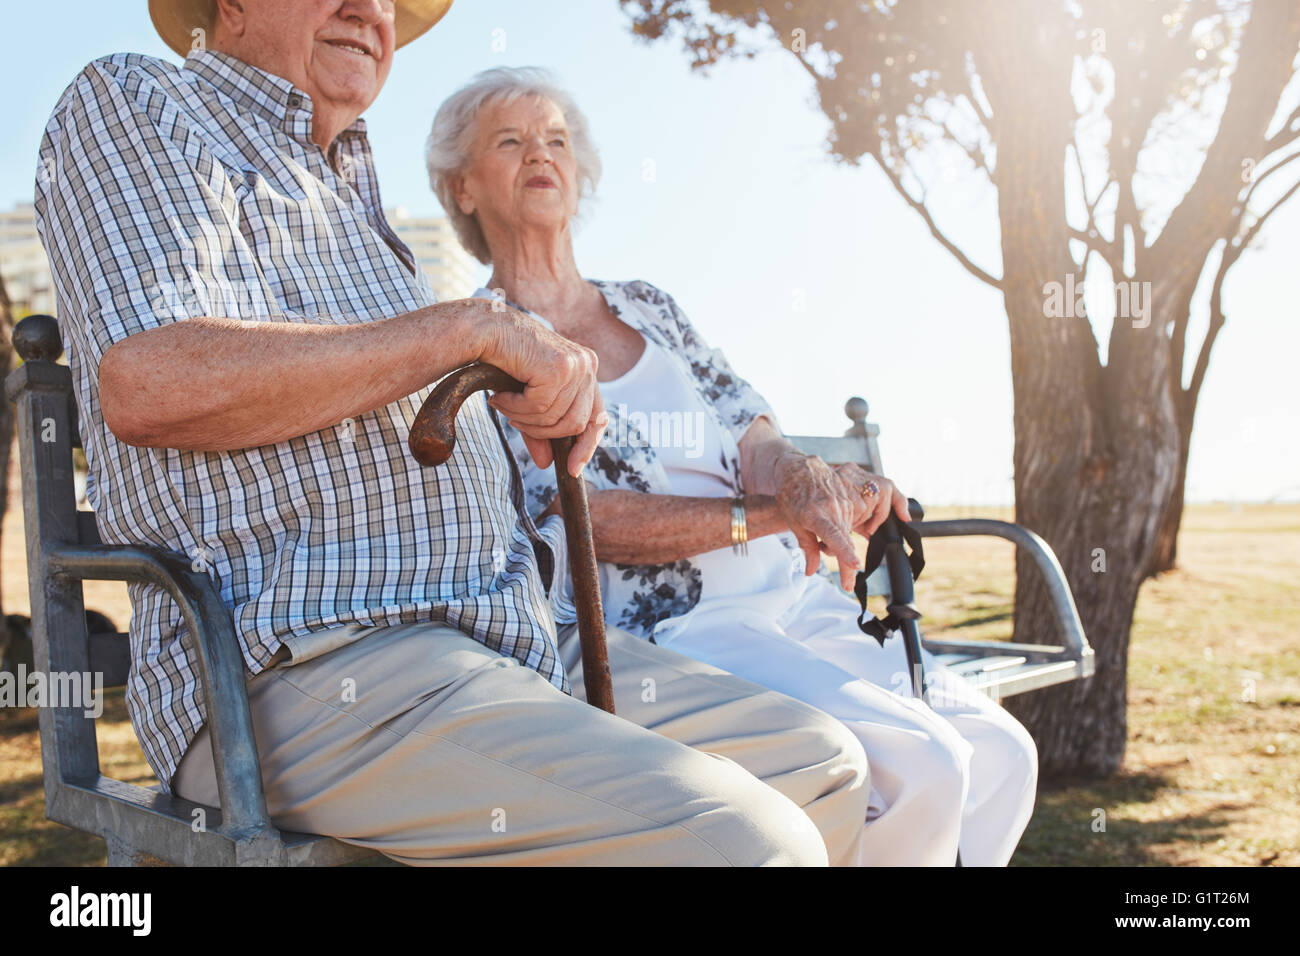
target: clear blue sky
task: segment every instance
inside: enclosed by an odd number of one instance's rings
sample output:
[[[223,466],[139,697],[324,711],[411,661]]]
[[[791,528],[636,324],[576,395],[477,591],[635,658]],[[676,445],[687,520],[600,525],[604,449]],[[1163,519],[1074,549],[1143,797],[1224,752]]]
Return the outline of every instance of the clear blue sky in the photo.
[[[589,278],[648,279],[673,294],[707,338],[770,399],[788,432],[830,434],[843,430],[842,403],[851,393],[865,396],[879,425],[886,473],[924,503],[993,503],[1011,500],[1012,405],[1007,325],[999,295],[970,277],[933,240],[873,166],[836,167],[821,147],[827,130],[806,74],[782,51],[720,66],[707,77],[691,74],[675,42],[645,46],[633,39],[616,0],[458,0],[444,22],[398,54],[387,87],[367,114],[386,203],[429,214],[441,212],[424,173],[421,149],[440,100],[475,72],[496,65],[542,65],[554,70],[587,114],[604,163],[604,179],[576,239],[578,265]],[[1194,435],[1188,491],[1192,501],[1265,499],[1289,487],[1300,498],[1297,286],[1300,200],[1271,219],[1259,247],[1238,263],[1224,291],[1228,321],[1214,352]],[[96,56],[123,50],[176,58],[154,35],[143,0],[66,0],[8,6],[0,48],[0,80],[7,91],[0,162],[0,206],[31,200],[38,141],[50,109],[76,71]],[[999,272],[996,222],[990,197],[981,189],[949,189],[941,218],[981,265]]]

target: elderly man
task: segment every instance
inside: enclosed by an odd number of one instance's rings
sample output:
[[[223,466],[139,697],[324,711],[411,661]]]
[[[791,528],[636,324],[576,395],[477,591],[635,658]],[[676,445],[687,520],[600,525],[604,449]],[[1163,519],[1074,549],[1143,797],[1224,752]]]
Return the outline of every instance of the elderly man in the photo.
[[[494,412],[480,394],[461,409],[457,455],[439,470],[421,470],[406,452],[408,429],[430,386],[453,368],[482,359],[525,381],[526,391],[494,402],[524,434],[539,464],[549,464],[548,437],[579,434],[568,468],[576,475],[594,451],[606,419],[595,382],[595,357],[526,316],[479,299],[438,304],[411,254],[384,218],[362,113],[380,92],[395,51],[441,19],[449,0],[150,0],[152,19],[171,48],[188,55],[182,68],[134,54],[91,62],[57,104],[42,143],[36,214],[55,280],[90,472],[88,491],[105,542],[145,542],[184,551],[215,580],[237,623],[269,810],[280,827],[332,835],[409,863],[491,861],[539,863],[837,863],[854,859],[867,801],[865,757],[856,739],[815,709],[616,633],[615,692],[620,718],[588,706],[568,693],[576,673],[571,632],[557,638],[547,592],[562,540],[554,519],[538,528],[521,506],[522,485]],[[207,804],[217,800],[204,703],[179,613],[160,588],[135,584],[128,706],[145,754],[165,789]]]

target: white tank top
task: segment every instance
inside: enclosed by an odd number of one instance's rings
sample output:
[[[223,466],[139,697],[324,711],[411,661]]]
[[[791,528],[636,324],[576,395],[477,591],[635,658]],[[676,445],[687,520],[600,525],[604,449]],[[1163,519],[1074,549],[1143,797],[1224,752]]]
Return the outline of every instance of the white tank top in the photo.
[[[619,426],[605,434],[606,444],[642,442],[653,448],[670,481],[672,494],[693,497],[718,497],[731,495],[729,471],[718,426],[714,417],[703,404],[697,391],[666,352],[643,335],[644,350],[633,367],[617,379],[598,383],[606,407]]]
[[[641,333],[645,343],[642,354],[632,368],[616,379],[598,384],[607,409],[618,409],[618,418],[635,424],[640,440],[652,445],[665,470],[673,495],[693,497],[731,497],[730,473],[719,426],[680,364]],[[730,545],[691,558],[701,573],[701,600],[691,612],[671,622],[664,621],[655,631],[655,639],[664,644],[693,625],[710,628],[720,621],[735,620],[738,614],[757,614],[772,620],[784,614],[805,591],[803,551],[785,546],[776,534],[749,541],[747,556],[735,555]],[[634,440],[628,428],[625,434],[607,432],[601,442],[608,444]],[[608,562],[599,562],[602,591],[607,589]],[[553,331],[551,323],[535,312],[527,312]],[[474,296],[492,298],[492,292],[481,288]]]
[[[615,380],[598,383],[607,409],[617,409],[617,419],[635,424],[642,440],[651,445],[666,472],[673,495],[692,497],[731,497],[732,489],[720,428],[683,369],[660,346],[646,339],[643,354],[629,371]],[[711,616],[730,607],[733,600],[744,598],[744,606],[774,617],[784,612],[802,591],[803,554],[788,550],[775,534],[749,541],[747,555],[737,556],[730,545],[691,558],[702,573],[701,600],[688,618]],[[607,432],[606,441],[635,440],[629,427],[626,436]],[[656,639],[667,639],[670,635],[657,633]],[[683,620],[673,633],[688,622]]]

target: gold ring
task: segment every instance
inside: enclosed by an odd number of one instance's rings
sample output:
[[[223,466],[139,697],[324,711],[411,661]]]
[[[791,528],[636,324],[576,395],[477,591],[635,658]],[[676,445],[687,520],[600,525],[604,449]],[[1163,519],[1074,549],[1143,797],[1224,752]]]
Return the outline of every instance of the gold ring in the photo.
[[[872,497],[879,494],[879,487],[874,480],[869,480],[862,489],[861,493],[864,498]]]

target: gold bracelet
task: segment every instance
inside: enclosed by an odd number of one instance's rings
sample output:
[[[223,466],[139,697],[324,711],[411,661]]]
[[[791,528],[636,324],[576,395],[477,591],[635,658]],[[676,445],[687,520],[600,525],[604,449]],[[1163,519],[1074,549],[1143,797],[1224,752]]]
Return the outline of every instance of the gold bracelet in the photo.
[[[731,533],[733,553],[740,556],[747,556],[747,530],[746,515],[744,507],[744,494],[733,497],[731,507]]]

